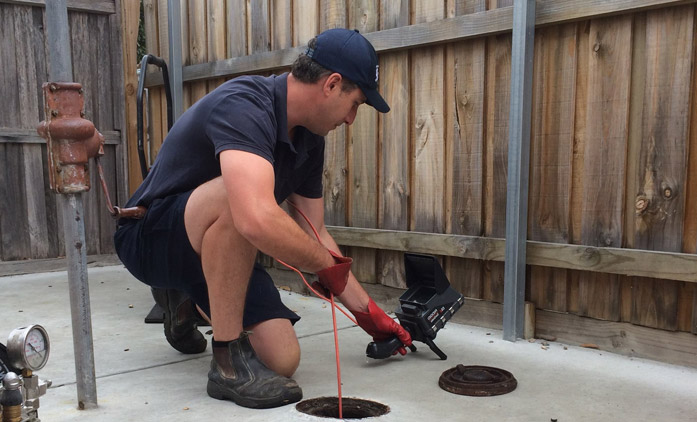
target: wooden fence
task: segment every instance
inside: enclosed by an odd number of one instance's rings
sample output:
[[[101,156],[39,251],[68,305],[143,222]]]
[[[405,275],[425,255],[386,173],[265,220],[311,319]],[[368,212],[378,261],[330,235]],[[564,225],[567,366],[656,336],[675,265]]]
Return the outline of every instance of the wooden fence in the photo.
[[[63,232],[55,194],[49,190],[45,141],[36,134],[36,126],[44,117],[42,84],[48,81],[48,55],[45,30],[44,1],[34,0],[11,1],[1,0],[0,5],[0,129],[0,246],[0,260],[9,261],[64,256]],[[74,80],[82,84],[85,91],[85,114],[106,137],[105,155],[102,161],[113,200],[123,201],[127,191],[125,176],[124,146],[121,135],[123,120],[123,73],[121,50],[120,4],[112,0],[103,0],[91,2],[68,0]],[[84,202],[87,254],[114,253],[112,236],[115,226],[105,207],[96,169],[90,164],[92,190],[86,194]]]
[[[372,41],[380,55],[380,90],[393,110],[384,116],[362,106],[353,126],[339,128],[327,136],[325,183],[326,217],[336,238],[355,259],[354,272],[363,281],[383,286],[404,287],[401,251],[408,250],[445,255],[442,261],[452,283],[468,297],[499,304],[503,296],[503,241],[505,224],[511,43],[512,0],[363,0],[283,0],[211,1],[181,0],[184,95],[185,108],[230,77],[241,74],[285,71],[311,36],[331,27],[357,28]],[[644,326],[675,332],[697,333],[697,136],[696,7],[693,1],[643,0],[600,1],[538,0],[535,42],[528,235],[527,299],[545,313],[538,323],[561,314],[622,323],[618,327]],[[166,0],[144,0],[147,51],[168,58]],[[166,132],[160,76],[150,76],[152,143],[155,154]],[[682,349],[696,351],[694,335],[680,338]],[[137,175],[132,172],[131,189],[138,185]],[[697,363],[688,353],[680,362]]]

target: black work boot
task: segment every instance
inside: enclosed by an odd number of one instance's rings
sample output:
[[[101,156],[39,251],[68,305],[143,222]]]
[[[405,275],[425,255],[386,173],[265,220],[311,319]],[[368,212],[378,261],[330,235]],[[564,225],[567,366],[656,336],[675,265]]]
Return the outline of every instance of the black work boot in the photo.
[[[280,375],[268,368],[260,361],[252,347],[246,332],[238,339],[228,342],[226,347],[217,347],[215,340],[213,350],[214,356],[211,362],[211,367],[208,376],[207,392],[209,396],[221,400],[230,400],[243,407],[256,408],[268,408],[277,407],[296,402],[302,399],[302,390],[294,380]]]
[[[206,350],[207,341],[197,328],[197,319],[194,306],[192,300],[184,293],[174,289],[152,288],[152,293],[156,302],[164,311],[164,331],[166,339],[172,347],[184,354],[195,354],[200,353]]]

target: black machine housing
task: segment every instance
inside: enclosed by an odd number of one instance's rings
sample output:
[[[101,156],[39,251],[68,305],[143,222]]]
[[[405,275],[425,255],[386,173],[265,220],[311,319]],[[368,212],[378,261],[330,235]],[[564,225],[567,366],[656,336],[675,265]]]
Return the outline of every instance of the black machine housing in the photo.
[[[452,288],[440,264],[435,256],[405,253],[404,258],[406,281],[408,289],[399,299],[400,303],[395,312],[401,325],[409,332],[413,340],[425,343],[443,360],[448,358],[433,342],[438,332],[462,305],[464,301],[463,295]],[[368,357],[382,359],[390,356],[403,344],[395,337],[386,341],[370,343],[366,351]]]

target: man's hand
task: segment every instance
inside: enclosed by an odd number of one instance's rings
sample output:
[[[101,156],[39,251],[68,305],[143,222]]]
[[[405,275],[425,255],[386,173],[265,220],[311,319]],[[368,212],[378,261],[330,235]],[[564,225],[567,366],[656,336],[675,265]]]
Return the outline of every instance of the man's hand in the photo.
[[[350,270],[352,259],[348,257],[341,256],[330,250],[328,251],[334,259],[335,264],[322,270],[317,273],[320,285],[332,293],[336,296],[341,295],[346,287]]]
[[[364,329],[377,342],[385,340],[395,335],[401,341],[404,346],[409,346],[413,343],[410,334],[399,324],[391,318],[380,308],[379,308],[371,298],[368,307],[368,312],[364,312],[352,311],[360,327]],[[406,355],[406,349],[402,347],[398,350],[401,355]]]

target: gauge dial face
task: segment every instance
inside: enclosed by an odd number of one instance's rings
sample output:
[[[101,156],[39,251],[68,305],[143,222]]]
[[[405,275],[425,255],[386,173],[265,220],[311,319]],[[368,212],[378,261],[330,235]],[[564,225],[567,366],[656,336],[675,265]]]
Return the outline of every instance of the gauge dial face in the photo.
[[[39,325],[33,325],[13,330],[10,334],[7,345],[8,353],[11,363],[18,368],[26,368],[35,371],[43,368],[48,359],[50,348],[49,338],[45,329]]]
[[[29,368],[33,370],[37,370],[44,366],[48,353],[48,340],[43,331],[35,327],[28,332],[25,342],[24,353],[26,362]]]

